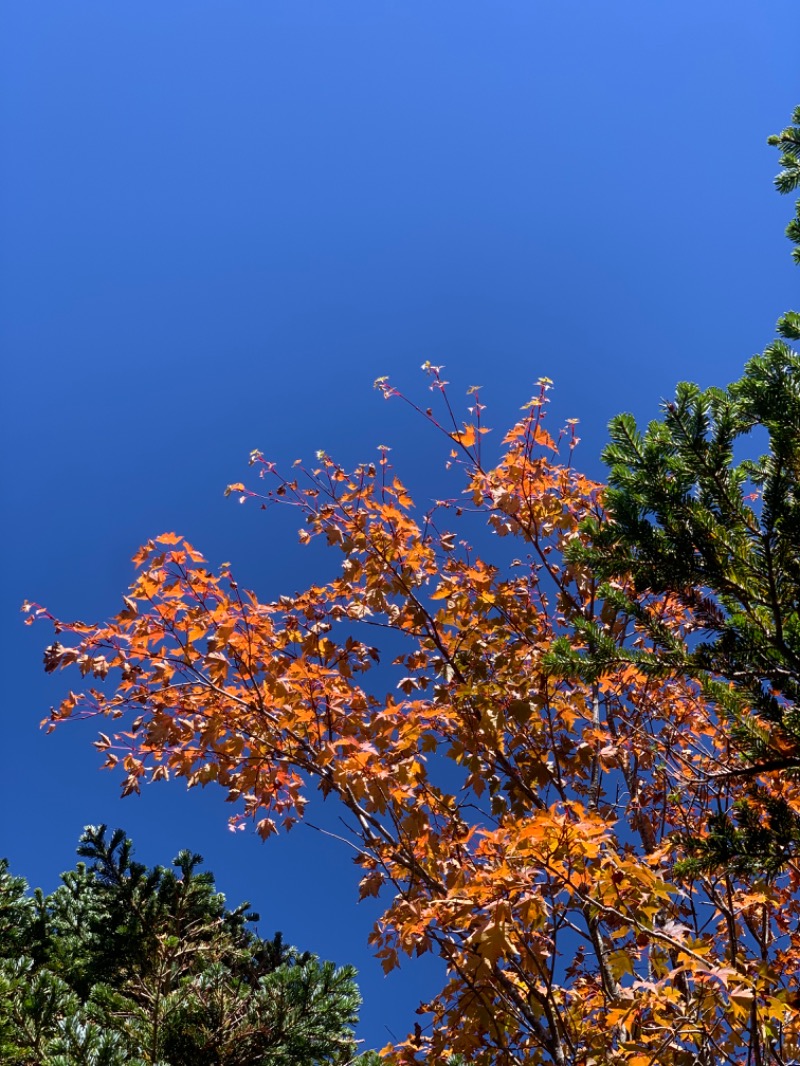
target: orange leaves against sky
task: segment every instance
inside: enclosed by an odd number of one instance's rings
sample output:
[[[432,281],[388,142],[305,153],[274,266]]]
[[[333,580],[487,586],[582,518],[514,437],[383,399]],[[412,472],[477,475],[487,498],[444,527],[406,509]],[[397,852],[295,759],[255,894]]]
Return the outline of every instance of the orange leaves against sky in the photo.
[[[108,766],[122,768],[125,792],[136,792],[144,779],[182,777],[189,786],[217,783],[235,803],[234,827],[252,819],[263,838],[302,819],[306,793],[315,788],[342,804],[361,873],[361,895],[380,895],[387,907],[371,938],[387,973],[402,956],[436,951],[446,963],[448,979],[409,1038],[390,1052],[400,1061],[440,1061],[456,1050],[470,1063],[655,1064],[787,1062],[797,1054],[794,1001],[800,946],[799,870],[762,884],[716,875],[683,880],[676,868],[682,835],[702,833],[709,813],[736,800],[737,779],[721,774],[734,757],[717,714],[689,680],[619,662],[591,683],[559,672],[550,653],[557,637],[582,648],[581,621],[600,622],[618,646],[645,642],[632,621],[606,611],[592,572],[567,564],[563,551],[589,515],[603,521],[601,488],[558,457],[576,443],[574,421],[557,442],[544,428],[548,380],[505,438],[501,457],[489,466],[479,391],[471,390],[466,421],[454,417],[439,367],[425,367],[445,415],[417,408],[444,443],[443,459],[464,476],[453,497],[419,509],[391,467],[386,447],[377,461],[346,471],[327,455],[285,477],[257,451],[250,459],[258,478],[228,487],[241,501],[295,506],[304,542],[320,539],[337,555],[330,580],[290,597],[261,599],[241,586],[225,564],[214,570],[185,539],[169,533],[150,541],[135,556],[138,573],[116,618],[98,627],[56,622],[56,641],[46,653],[46,668],[76,667],[87,687],[68,696],[49,722],[96,715],[110,720],[97,744]],[[662,619],[681,638],[691,632],[692,619],[664,601]],[[767,779],[764,786],[788,795],[789,785]],[[376,383],[387,398],[399,396],[382,378]]]

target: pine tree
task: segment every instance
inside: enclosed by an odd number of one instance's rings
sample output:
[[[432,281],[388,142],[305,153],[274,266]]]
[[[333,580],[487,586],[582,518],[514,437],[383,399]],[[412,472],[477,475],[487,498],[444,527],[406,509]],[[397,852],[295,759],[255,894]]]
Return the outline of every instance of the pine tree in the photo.
[[[775,179],[775,185],[780,193],[787,194],[800,188],[800,106],[794,109],[792,124],[780,133],[769,138],[768,143],[779,148],[781,152],[780,164],[782,169]],[[778,321],[778,333],[787,339],[793,340],[800,339],[800,316],[797,312],[789,311]],[[786,235],[796,246],[793,252],[793,258],[800,264],[800,200],[796,200],[796,214],[786,229]]]
[[[634,620],[655,640],[656,654],[628,653],[644,669],[689,673],[716,701],[734,740],[739,762],[719,772],[749,782],[749,797],[711,819],[708,836],[684,841],[690,854],[686,869],[723,867],[731,870],[777,872],[800,850],[800,817],[789,796],[768,786],[779,774],[789,781],[800,780],[800,357],[783,341],[776,341],[746,365],[742,378],[724,390],[680,383],[674,401],[664,404],[664,416],[641,432],[631,414],[618,415],[610,425],[611,442],[603,454],[610,471],[606,504],[612,523],[590,523],[594,547],[573,549],[573,558],[590,559],[597,572],[609,580],[603,592],[621,621]],[[784,194],[800,187],[800,126],[794,125],[768,140],[782,152],[776,187]],[[579,669],[601,671],[618,651],[597,625],[588,635],[589,656]],[[678,603],[687,616],[685,640],[659,626],[659,610],[665,596]],[[737,450],[756,433],[767,437],[767,450],[759,459],[736,460]],[[778,332],[788,339],[800,337],[800,315],[791,311],[778,322]],[[800,263],[800,200],[787,231]],[[792,118],[800,124],[800,107]]]
[[[339,967],[288,946],[279,934],[265,941],[249,927],[259,919],[246,904],[228,910],[211,873],[200,870],[201,856],[182,850],[171,867],[147,867],[133,860],[133,846],[123,831],[89,826],[81,837],[78,852],[85,861],[63,875],[61,885],[49,896],[28,897],[24,879],[12,877],[5,862],[0,865],[0,932],[4,933],[0,963],[0,1061],[19,1066],[289,1066],[354,1062],[356,1048],[353,1033],[360,1003],[353,967]]]

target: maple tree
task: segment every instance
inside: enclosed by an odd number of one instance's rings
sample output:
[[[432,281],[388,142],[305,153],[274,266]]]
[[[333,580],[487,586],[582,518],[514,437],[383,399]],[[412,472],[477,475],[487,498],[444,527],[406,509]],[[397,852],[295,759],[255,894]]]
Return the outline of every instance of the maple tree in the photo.
[[[143,781],[182,777],[190,787],[217,783],[237,805],[233,825],[251,818],[263,838],[301,819],[309,787],[343,804],[361,872],[360,894],[387,896],[371,940],[387,973],[405,956],[435,951],[445,961],[447,979],[408,1038],[388,1052],[399,1062],[441,1061],[454,1052],[475,1063],[652,1064],[790,1062],[799,1052],[793,981],[800,958],[800,871],[792,861],[771,877],[733,871],[685,870],[682,841],[705,834],[708,812],[735,803],[742,781],[725,773],[738,757],[716,705],[688,675],[609,655],[604,670],[572,667],[569,652],[591,653],[595,642],[647,652],[654,638],[600,595],[599,577],[569,551],[605,522],[602,488],[573,469],[574,421],[558,443],[546,431],[547,379],[508,435],[498,462],[484,463],[485,407],[474,389],[467,422],[455,422],[440,368],[425,365],[448,420],[419,411],[448,440],[449,463],[466,489],[420,513],[381,449],[379,459],[347,471],[325,454],[286,477],[257,451],[250,459],[262,482],[228,487],[242,501],[291,504],[303,518],[301,541],[323,538],[341,557],[341,569],[329,582],[267,602],[241,587],[225,563],[215,572],[183,537],[165,533],[137,552],[138,574],[118,615],[105,625],[56,622],[57,640],[46,650],[46,669],[76,668],[92,686],[69,695],[50,717],[50,727],[72,718],[108,718],[112,727],[97,742],[108,766],[122,769],[125,793],[137,792]],[[686,641],[697,624],[689,607],[670,595],[650,596],[647,610],[676,641]],[[469,532],[486,541],[483,524],[501,541],[493,563],[471,546]],[[377,384],[387,398],[400,395],[382,378]],[[393,662],[379,663],[388,636]],[[28,604],[30,618],[53,616]]]

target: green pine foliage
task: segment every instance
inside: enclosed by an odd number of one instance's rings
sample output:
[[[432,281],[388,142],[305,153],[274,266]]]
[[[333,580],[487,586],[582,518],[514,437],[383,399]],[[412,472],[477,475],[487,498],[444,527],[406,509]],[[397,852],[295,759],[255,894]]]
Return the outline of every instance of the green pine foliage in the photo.
[[[614,418],[604,459],[610,469],[606,504],[612,523],[587,527],[592,545],[573,549],[607,581],[603,595],[618,621],[635,620],[649,635],[654,651],[628,653],[640,668],[653,672],[678,671],[696,678],[716,703],[737,749],[741,765],[729,773],[745,784],[750,795],[713,819],[707,837],[684,841],[689,855],[686,871],[709,869],[776,874],[800,851],[800,817],[783,802],[765,796],[758,777],[770,771],[800,777],[800,357],[781,339],[747,363],[742,378],[723,390],[680,383],[674,400],[663,405],[663,417],[641,431],[630,413]],[[554,666],[598,673],[620,652],[600,625],[586,635],[588,654],[579,659],[560,646],[554,650]],[[775,182],[784,194],[800,188],[800,108],[795,109],[792,125],[769,141],[780,148],[782,170]],[[658,624],[658,598],[667,592],[687,610],[694,632],[685,641]],[[800,338],[800,315],[790,311],[777,326],[784,339]],[[800,263],[800,200],[787,231]],[[757,459],[736,459],[753,444],[766,439],[766,451]]]
[[[781,153],[780,164],[782,169],[775,179],[775,185],[780,193],[787,194],[794,192],[800,187],[800,106],[794,109],[792,124],[779,134],[769,137],[768,143],[779,148]],[[800,340],[800,313],[789,311],[779,320],[777,328],[779,334],[789,340]],[[796,202],[796,213],[786,229],[786,236],[796,245],[792,254],[796,262],[800,263],[800,198]]]
[[[371,1056],[358,1056],[353,1031],[361,1002],[352,966],[338,967],[288,946],[279,934],[265,941],[250,926],[259,919],[246,904],[228,910],[211,873],[201,870],[201,856],[182,850],[171,867],[147,867],[133,860],[133,848],[123,831],[89,826],[81,837],[78,852],[82,859],[51,895],[29,894],[24,879],[12,875],[5,860],[0,861],[0,1062],[14,1066],[323,1066],[370,1066]]]

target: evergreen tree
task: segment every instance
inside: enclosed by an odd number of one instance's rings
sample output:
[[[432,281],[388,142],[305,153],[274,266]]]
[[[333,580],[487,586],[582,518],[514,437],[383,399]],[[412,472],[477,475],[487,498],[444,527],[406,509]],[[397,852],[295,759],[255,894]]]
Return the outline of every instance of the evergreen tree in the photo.
[[[34,902],[28,895],[28,887],[24,878],[12,875],[7,859],[0,859],[0,943],[3,956],[15,957],[22,953],[29,947],[36,928],[36,910]]]
[[[749,781],[749,797],[711,819],[709,836],[685,841],[692,855],[687,870],[716,867],[776,873],[800,850],[800,816],[786,797],[764,787],[770,773],[800,779],[800,357],[780,340],[747,363],[743,377],[725,390],[680,383],[674,401],[664,404],[664,416],[641,433],[630,413],[617,416],[610,425],[611,441],[603,456],[611,471],[606,502],[612,523],[590,523],[593,547],[574,546],[573,558],[587,558],[608,581],[603,593],[622,619],[635,619],[656,643],[656,654],[627,653],[654,673],[670,670],[690,673],[716,700],[727,720],[740,762],[722,773]],[[794,125],[768,140],[783,153],[776,185],[783,194],[800,187],[800,125]],[[588,659],[578,666],[585,672],[599,671],[620,652],[600,626],[587,627]],[[667,594],[686,611],[687,633],[684,641],[658,624],[660,598]],[[767,438],[767,450],[760,458],[737,461],[737,446],[756,431]],[[787,339],[800,337],[800,315],[791,311],[778,322],[778,331]],[[787,231],[800,263],[800,200]],[[800,107],[792,118],[800,124]]]
[[[77,851],[85,861],[63,875],[61,885],[49,896],[27,896],[25,881],[11,875],[5,862],[0,865],[0,928],[0,1061],[19,1066],[301,1066],[353,1063],[356,1047],[352,1033],[360,1003],[353,967],[337,967],[286,945],[280,935],[264,941],[249,926],[258,919],[246,903],[230,911],[198,855],[183,850],[169,867],[148,868],[133,860],[131,843],[120,829],[108,836],[105,826],[86,828]]]
[[[793,125],[789,126],[780,133],[769,138],[768,143],[779,148],[781,152],[780,164],[782,169],[775,179],[775,185],[781,194],[788,194],[800,188],[800,105],[794,111],[792,118]],[[800,339],[800,316],[797,312],[789,311],[778,321],[778,331],[781,336],[791,340]],[[796,262],[800,263],[800,200],[796,200],[796,214],[786,229],[786,235],[796,245],[792,254]]]

